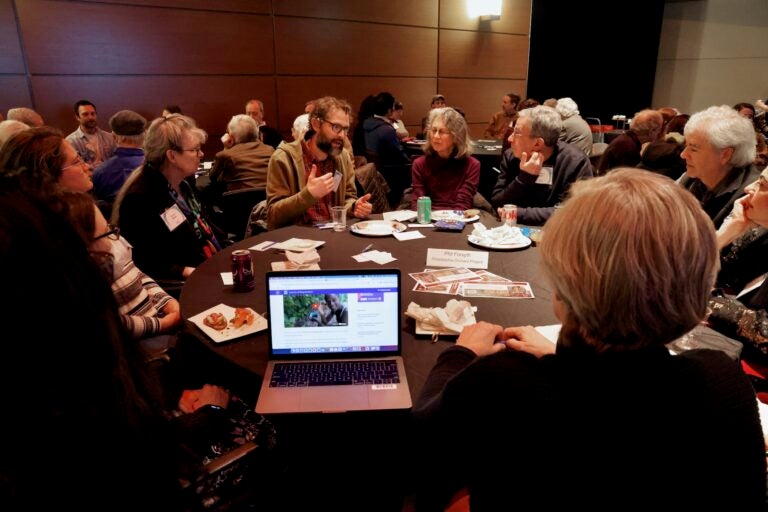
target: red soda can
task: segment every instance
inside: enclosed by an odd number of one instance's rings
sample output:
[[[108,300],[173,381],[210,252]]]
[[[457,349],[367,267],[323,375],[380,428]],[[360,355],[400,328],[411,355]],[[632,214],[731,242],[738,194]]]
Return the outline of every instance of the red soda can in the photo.
[[[232,252],[232,271],[234,290],[238,292],[247,292],[253,290],[255,286],[252,257],[250,250],[237,250]]]

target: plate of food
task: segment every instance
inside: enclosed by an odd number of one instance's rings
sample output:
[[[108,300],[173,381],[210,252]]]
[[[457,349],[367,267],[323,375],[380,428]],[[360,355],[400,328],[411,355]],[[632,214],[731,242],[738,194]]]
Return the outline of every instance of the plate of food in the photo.
[[[211,338],[214,342],[219,343],[231,340],[266,329],[268,325],[267,320],[250,308],[233,307],[223,304],[219,304],[194,316],[189,319]]]
[[[481,223],[477,223],[472,233],[468,235],[468,242],[472,245],[487,249],[498,250],[515,250],[524,248],[531,245],[531,239],[523,235],[519,227],[503,225],[490,229],[485,228]]]
[[[401,222],[384,220],[372,220],[370,221],[364,221],[353,224],[350,229],[354,233],[366,236],[386,236],[405,231],[408,227]]]
[[[433,210],[431,213],[431,219],[435,221],[462,222],[469,223],[479,220],[479,210],[475,209],[470,209],[466,210]]]

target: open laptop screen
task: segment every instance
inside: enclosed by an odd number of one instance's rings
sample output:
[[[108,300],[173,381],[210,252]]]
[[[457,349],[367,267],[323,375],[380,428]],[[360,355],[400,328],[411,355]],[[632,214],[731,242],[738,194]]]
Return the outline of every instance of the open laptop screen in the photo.
[[[274,358],[309,357],[353,357],[381,355],[398,355],[400,351],[400,275],[397,269],[375,270],[342,270],[275,272],[267,273],[267,288],[270,325],[270,356]]]

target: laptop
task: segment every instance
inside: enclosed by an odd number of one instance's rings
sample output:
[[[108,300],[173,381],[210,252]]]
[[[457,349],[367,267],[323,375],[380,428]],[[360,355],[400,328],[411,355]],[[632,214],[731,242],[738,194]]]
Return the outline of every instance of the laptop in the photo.
[[[260,414],[323,412],[337,412],[410,408],[412,404],[401,355],[401,278],[399,269],[275,271],[265,274],[269,324],[269,360],[255,410]]]

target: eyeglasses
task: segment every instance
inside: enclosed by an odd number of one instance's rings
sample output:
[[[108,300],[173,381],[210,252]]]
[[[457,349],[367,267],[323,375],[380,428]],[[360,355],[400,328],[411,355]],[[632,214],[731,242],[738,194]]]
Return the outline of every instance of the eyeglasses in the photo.
[[[430,134],[434,136],[435,135],[446,136],[453,135],[453,132],[449,130],[443,129],[432,128],[431,130],[430,128]]]
[[[81,167],[86,167],[89,165],[84,161],[83,161],[81,157],[78,156],[75,161],[71,164],[62,167],[62,171],[72,167],[80,166]]]
[[[108,225],[109,230],[106,232],[98,236],[93,239],[94,242],[103,238],[107,238],[115,241],[120,238],[120,229],[116,226]]]
[[[324,122],[330,125],[332,130],[334,134],[342,134],[340,133],[345,132],[348,134],[350,130],[350,126],[344,126],[339,124],[333,123],[327,120],[322,118],[317,118],[322,122]]]
[[[186,149],[180,148],[176,151],[183,152],[193,152],[197,154],[202,152],[201,146],[198,146],[198,147]]]
[[[529,134],[527,135],[522,133],[522,131],[518,130],[514,130],[512,133],[512,135],[516,137],[521,137],[536,138],[538,137]]]

